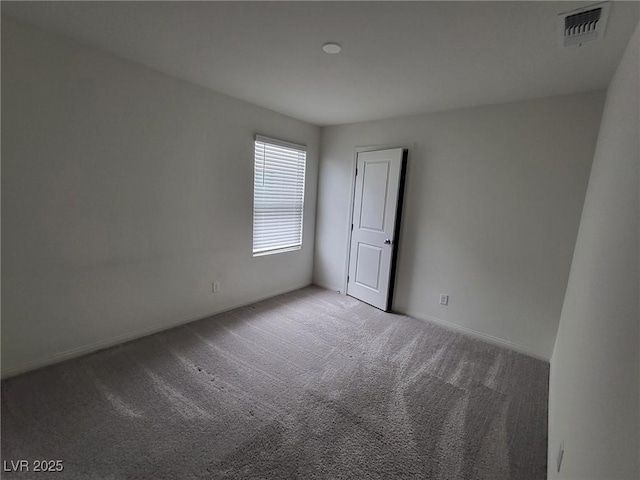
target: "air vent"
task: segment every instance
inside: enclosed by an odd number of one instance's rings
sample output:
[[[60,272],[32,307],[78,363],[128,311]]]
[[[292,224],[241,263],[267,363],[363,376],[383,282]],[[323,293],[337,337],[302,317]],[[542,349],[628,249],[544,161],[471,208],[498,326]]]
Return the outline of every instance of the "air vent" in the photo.
[[[604,36],[605,29],[608,18],[610,6],[610,2],[603,2],[567,12],[559,15],[559,28],[561,32],[561,44],[565,47],[573,45],[580,45],[584,43],[600,39]]]

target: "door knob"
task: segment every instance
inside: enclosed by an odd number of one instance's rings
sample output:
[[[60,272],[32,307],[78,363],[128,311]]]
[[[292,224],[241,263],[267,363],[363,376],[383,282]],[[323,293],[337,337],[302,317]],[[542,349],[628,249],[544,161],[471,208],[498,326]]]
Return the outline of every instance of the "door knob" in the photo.
[[[384,244],[388,244],[389,246],[391,244],[391,240],[389,239],[385,239],[384,242]]]

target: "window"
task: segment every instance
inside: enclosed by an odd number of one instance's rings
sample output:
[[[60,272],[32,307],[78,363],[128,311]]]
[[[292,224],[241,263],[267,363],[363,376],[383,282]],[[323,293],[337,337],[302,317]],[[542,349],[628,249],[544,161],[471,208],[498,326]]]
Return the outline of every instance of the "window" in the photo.
[[[306,147],[258,136],[255,141],[254,174],[253,242],[253,256],[292,250],[301,248],[302,243],[306,154]]]

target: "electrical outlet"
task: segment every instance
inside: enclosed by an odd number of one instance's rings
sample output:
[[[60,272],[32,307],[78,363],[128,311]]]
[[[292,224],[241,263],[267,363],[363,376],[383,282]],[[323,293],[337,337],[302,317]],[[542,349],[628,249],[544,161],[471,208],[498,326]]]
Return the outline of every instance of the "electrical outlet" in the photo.
[[[557,461],[557,471],[560,472],[562,462],[564,453],[564,441],[562,441],[558,452]]]
[[[440,294],[440,297],[439,304],[443,306],[448,306],[449,299],[449,295],[445,294]]]
[[[212,283],[212,292],[214,293],[218,293],[220,290],[220,282],[218,281]]]

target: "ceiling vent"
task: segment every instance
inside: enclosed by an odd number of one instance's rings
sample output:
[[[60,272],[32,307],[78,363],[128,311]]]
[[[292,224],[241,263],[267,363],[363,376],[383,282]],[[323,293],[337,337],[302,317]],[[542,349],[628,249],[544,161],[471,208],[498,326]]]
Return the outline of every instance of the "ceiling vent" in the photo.
[[[587,42],[601,39],[604,35],[609,14],[610,2],[602,2],[561,14],[558,17],[561,36],[561,46],[566,47],[573,45],[580,45]]]

